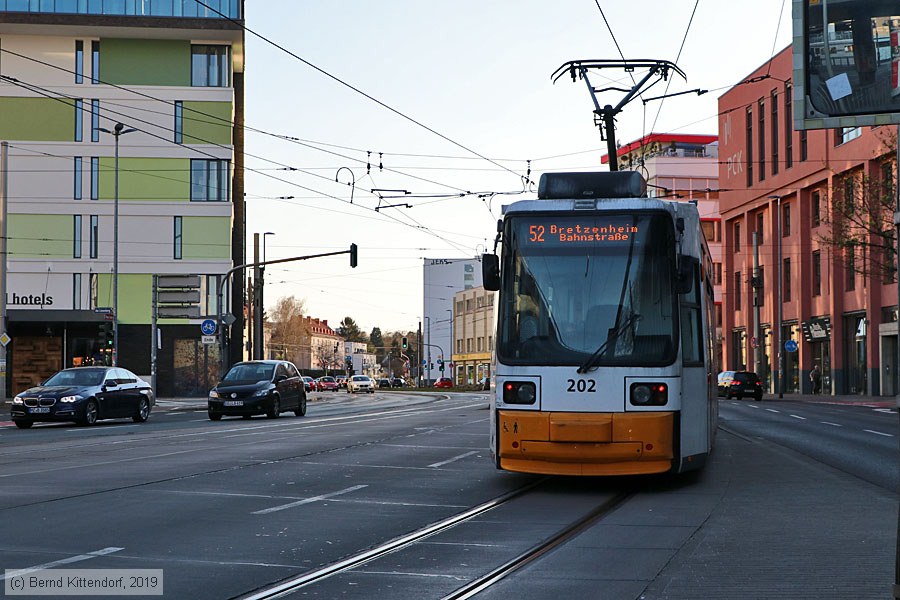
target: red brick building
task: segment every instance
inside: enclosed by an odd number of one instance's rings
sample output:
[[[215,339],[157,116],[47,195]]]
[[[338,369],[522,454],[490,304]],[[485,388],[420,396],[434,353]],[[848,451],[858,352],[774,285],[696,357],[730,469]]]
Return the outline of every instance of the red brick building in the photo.
[[[875,263],[893,264],[894,253],[870,247],[889,242],[893,226],[878,220],[887,236],[863,232],[846,218],[847,206],[862,206],[867,194],[896,195],[896,126],[834,130],[793,131],[791,48],[786,49],[751,73],[719,98],[719,207],[723,224],[724,270],[723,369],[755,369],[774,393],[780,354],[784,353],[784,392],[811,392],[809,372],[817,364],[823,373],[823,393],[889,395],[897,394],[897,272],[878,270]],[[849,248],[841,240],[859,239],[859,244]],[[784,349],[789,339],[798,345],[794,351]],[[754,255],[758,252],[758,271]]]

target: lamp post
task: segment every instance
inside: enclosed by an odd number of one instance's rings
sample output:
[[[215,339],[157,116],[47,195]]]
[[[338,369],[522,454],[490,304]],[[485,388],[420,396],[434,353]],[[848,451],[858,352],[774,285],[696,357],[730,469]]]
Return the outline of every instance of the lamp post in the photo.
[[[450,331],[451,335],[449,353],[450,364],[454,366],[450,370],[450,377],[456,382],[455,372],[455,365],[453,359],[453,354],[455,346],[455,339],[453,334],[454,326],[454,317],[452,309],[445,309],[450,315]],[[445,356],[444,363],[448,362],[447,361]]]
[[[776,235],[777,237],[777,288],[778,292],[775,318],[777,325],[777,333],[775,337],[776,343],[776,356],[778,360],[777,380],[776,385],[779,399],[783,398],[784,386],[784,375],[785,357],[782,338],[783,328],[783,292],[784,280],[782,250],[783,236],[783,218],[781,206],[781,201],[782,197],[778,195],[771,195],[767,198],[776,200],[777,220],[778,226]]]
[[[103,128],[98,128],[98,131],[113,135],[115,140],[114,176],[115,180],[114,186],[113,261],[113,343],[112,366],[118,366],[118,350],[119,342],[118,327],[119,323],[118,304],[118,277],[119,273],[118,258],[119,196],[119,136],[137,131],[133,128],[127,128],[121,123],[116,123],[113,131]]]
[[[260,265],[258,273],[258,281],[256,281],[258,303],[255,307],[254,316],[254,330],[256,333],[256,339],[254,345],[254,352],[259,359],[266,359],[265,353],[264,310],[264,287],[265,265]],[[262,262],[265,263],[266,259],[266,236],[274,235],[274,232],[264,232],[262,235]]]
[[[430,382],[431,378],[431,356],[430,343],[431,339],[430,332],[430,316],[425,316],[424,318],[426,321],[426,336],[427,340],[426,344],[427,348],[427,357],[426,359],[427,373],[425,385],[427,386]]]

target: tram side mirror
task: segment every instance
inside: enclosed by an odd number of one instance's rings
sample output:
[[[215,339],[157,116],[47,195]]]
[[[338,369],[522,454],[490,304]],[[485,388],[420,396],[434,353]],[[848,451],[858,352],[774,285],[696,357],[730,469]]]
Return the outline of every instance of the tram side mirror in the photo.
[[[676,270],[675,283],[675,292],[678,294],[687,294],[692,291],[694,276],[694,262],[687,257],[681,256],[678,260],[678,266]]]
[[[499,256],[496,254],[487,254],[482,254],[482,275],[484,288],[489,291],[496,291],[500,290],[501,283],[500,278],[500,273]]]

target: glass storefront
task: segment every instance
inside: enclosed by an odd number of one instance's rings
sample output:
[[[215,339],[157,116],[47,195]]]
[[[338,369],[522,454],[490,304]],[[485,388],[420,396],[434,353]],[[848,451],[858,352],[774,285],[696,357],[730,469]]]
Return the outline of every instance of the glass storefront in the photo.
[[[223,18],[219,13],[234,19],[241,19],[240,0],[204,0],[205,7],[194,0],[0,0],[0,12],[14,12],[132,16],[152,16],[202,18]]]
[[[786,393],[800,393],[800,385],[799,351],[789,352],[785,347],[785,343],[790,340],[794,341],[799,346],[801,340],[800,335],[800,326],[796,323],[782,325],[782,341],[783,365],[785,382],[783,391]]]
[[[848,394],[867,394],[867,355],[866,350],[867,320],[864,313],[857,313],[844,316],[844,349],[845,389]]]

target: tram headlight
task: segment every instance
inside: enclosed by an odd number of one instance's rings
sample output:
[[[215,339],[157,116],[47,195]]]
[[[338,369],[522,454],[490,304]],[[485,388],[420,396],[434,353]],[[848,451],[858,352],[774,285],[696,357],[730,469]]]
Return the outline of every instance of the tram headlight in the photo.
[[[534,382],[524,382],[508,381],[503,384],[503,402],[506,404],[516,404],[527,405],[534,404],[536,400],[536,388]]]
[[[640,382],[631,384],[630,395],[630,404],[637,406],[663,406],[667,404],[668,398],[668,391],[666,383],[650,382]]]

